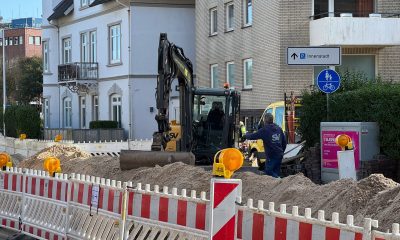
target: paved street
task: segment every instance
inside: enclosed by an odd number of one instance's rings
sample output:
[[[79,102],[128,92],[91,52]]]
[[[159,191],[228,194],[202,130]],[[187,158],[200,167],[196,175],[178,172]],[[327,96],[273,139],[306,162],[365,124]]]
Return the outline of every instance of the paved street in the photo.
[[[18,233],[7,229],[1,228],[0,229],[0,240],[6,240],[10,239],[21,240],[33,240],[36,239],[28,236],[18,235]]]

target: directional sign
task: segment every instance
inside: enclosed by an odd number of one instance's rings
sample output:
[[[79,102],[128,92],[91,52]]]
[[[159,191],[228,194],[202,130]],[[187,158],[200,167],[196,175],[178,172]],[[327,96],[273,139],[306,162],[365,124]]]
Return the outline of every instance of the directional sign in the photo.
[[[332,93],[339,89],[340,85],[340,78],[339,74],[335,71],[330,69],[326,69],[322,71],[321,71],[318,76],[317,79],[317,84],[319,88],[322,92],[327,93],[327,94]]]
[[[287,47],[287,65],[313,65],[332,66],[341,65],[341,51],[340,47]]]

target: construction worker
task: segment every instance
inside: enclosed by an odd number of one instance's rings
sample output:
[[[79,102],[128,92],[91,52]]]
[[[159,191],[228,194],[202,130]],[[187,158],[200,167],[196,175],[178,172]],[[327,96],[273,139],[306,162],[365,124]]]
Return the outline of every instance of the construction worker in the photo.
[[[285,136],[282,130],[279,126],[274,123],[274,119],[272,113],[266,113],[264,119],[264,126],[256,132],[252,134],[248,133],[243,137],[249,140],[256,140],[260,139],[263,140],[263,143],[266,154],[267,161],[265,169],[266,174],[276,178],[280,178],[280,169],[283,157],[287,144]]]

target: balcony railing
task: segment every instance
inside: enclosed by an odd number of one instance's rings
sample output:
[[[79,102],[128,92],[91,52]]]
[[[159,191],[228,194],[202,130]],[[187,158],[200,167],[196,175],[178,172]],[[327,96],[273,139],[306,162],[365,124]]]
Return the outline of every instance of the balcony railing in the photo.
[[[86,80],[97,80],[98,78],[98,63],[82,62],[74,62],[76,63],[71,63],[59,65],[58,68],[58,78],[59,82],[65,81]]]
[[[358,17],[379,17],[377,16],[384,18],[400,18],[400,13],[379,13],[363,11],[362,12],[356,11],[349,11],[345,12],[327,12],[319,13],[309,17],[312,20],[316,20],[321,18],[330,17],[341,17],[345,16]]]

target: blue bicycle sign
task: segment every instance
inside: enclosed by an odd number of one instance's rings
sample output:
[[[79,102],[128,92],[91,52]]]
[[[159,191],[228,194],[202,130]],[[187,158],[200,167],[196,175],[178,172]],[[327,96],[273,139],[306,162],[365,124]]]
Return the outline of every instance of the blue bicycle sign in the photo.
[[[328,94],[331,93],[335,92],[340,86],[340,78],[339,74],[335,71],[330,69],[324,69],[324,70],[320,72],[317,78],[317,84],[319,89],[323,92]]]

